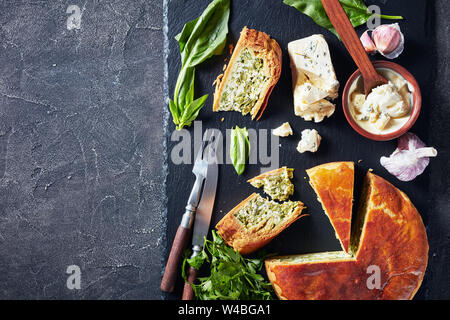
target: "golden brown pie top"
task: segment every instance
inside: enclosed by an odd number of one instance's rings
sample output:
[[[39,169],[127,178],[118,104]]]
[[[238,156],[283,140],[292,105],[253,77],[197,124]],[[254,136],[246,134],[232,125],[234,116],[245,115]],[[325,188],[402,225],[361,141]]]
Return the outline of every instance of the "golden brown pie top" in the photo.
[[[365,185],[363,193],[363,205],[358,213],[358,220],[352,234],[352,241],[359,245],[355,256],[347,255],[343,252],[329,253],[330,257],[314,257],[314,254],[275,258],[266,260],[266,270],[278,296],[283,299],[411,299],[420,286],[426,269],[428,257],[428,244],[426,231],[419,213],[406,195],[384,179],[369,172],[366,177]],[[375,279],[377,272],[379,276],[379,284]],[[362,236],[358,239],[360,225]],[[304,260],[300,261],[302,256],[308,256]]]
[[[310,183],[318,196],[320,201],[336,232],[337,237],[340,241],[343,249],[348,252],[350,240],[353,195],[354,179],[354,166],[353,162],[333,162],[317,166],[306,171],[310,178]]]

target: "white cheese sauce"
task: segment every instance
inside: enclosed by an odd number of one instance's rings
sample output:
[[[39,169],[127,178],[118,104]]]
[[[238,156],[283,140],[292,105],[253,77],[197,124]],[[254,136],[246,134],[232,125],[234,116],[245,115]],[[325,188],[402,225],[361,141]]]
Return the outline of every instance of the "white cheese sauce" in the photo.
[[[413,104],[413,96],[414,88],[405,78],[398,73],[390,69],[384,68],[376,68],[377,72],[388,80],[390,84],[377,87],[372,93],[365,97],[364,93],[363,80],[361,76],[356,79],[351,86],[349,91],[348,102],[349,110],[354,120],[362,129],[373,134],[386,134],[394,132],[401,128],[410,118]],[[377,105],[377,101],[381,102]],[[388,104],[392,101],[392,105]],[[386,96],[381,95],[386,94]]]

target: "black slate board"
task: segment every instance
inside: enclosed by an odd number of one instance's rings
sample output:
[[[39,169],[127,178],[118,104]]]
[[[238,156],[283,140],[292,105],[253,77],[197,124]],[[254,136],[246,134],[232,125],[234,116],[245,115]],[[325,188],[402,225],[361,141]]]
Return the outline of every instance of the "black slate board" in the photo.
[[[308,17],[279,1],[270,0],[258,1],[233,0],[231,9],[229,43],[235,44],[244,25],[267,33],[277,40],[283,51],[283,65],[281,77],[270,98],[268,106],[261,120],[257,122],[234,112],[212,113],[213,80],[221,73],[225,58],[230,58],[228,53],[208,60],[197,69],[197,79],[196,96],[207,93],[211,94],[198,118],[203,128],[219,128],[222,132],[235,126],[270,130],[289,120],[295,136],[280,138],[279,165],[295,168],[295,192],[292,199],[304,201],[309,216],[296,222],[265,247],[268,251],[283,254],[317,252],[341,249],[332,228],[305,177],[305,170],[316,165],[333,161],[354,161],[357,167],[355,204],[358,200],[358,191],[363,175],[370,168],[402,190],[409,196],[422,215],[425,225],[428,221],[429,191],[430,180],[428,170],[412,182],[401,182],[387,172],[379,163],[380,157],[391,154],[396,147],[396,141],[377,142],[366,139],[359,135],[348,125],[343,113],[340,98],[336,100],[336,111],[333,116],[318,124],[306,121],[294,115],[291,86],[291,75],[287,50],[287,42],[322,32],[328,42],[337,76],[341,84],[340,94],[347,78],[356,68],[344,46],[333,34],[318,26]],[[369,4],[378,4],[385,14],[402,15],[405,19],[399,22],[406,40],[404,53],[394,61],[404,66],[415,76],[421,88],[423,99],[422,112],[412,130],[426,142],[429,134],[429,115],[431,104],[432,73],[435,63],[430,38],[433,32],[428,1],[396,1],[365,1]],[[170,158],[170,152],[177,142],[172,142],[170,137],[175,129],[170,119],[167,130],[167,155],[168,171],[166,190],[168,198],[167,216],[167,228],[168,252],[194,180],[190,165],[175,165]],[[261,164],[249,165],[242,176],[238,176],[231,165],[221,165],[215,208],[211,224],[212,228],[224,214],[251,193],[257,191],[245,181],[260,173]],[[198,16],[210,1],[189,0],[185,1],[170,1],[168,5],[168,32],[167,37],[169,48],[167,63],[169,95],[171,98],[180,67],[178,43],[173,39],[186,22]],[[314,154],[299,154],[296,150],[301,131],[307,128],[316,128],[323,138],[319,151]],[[415,298],[423,299],[427,281],[427,275]],[[179,298],[181,287],[180,280],[176,292],[166,298]],[[361,34],[366,28],[362,26],[356,30]],[[194,131],[192,127],[187,129],[192,135]],[[375,59],[382,60],[379,54]]]

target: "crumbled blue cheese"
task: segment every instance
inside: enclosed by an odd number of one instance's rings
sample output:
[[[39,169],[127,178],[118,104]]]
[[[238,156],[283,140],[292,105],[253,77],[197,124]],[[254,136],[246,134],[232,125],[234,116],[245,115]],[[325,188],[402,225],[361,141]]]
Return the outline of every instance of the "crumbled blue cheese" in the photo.
[[[402,117],[408,114],[410,110],[410,106],[409,105],[400,94],[398,90],[392,82],[387,83],[389,84],[384,84],[372,89],[372,90],[361,106],[361,95],[352,95],[352,102],[354,106],[360,113],[357,117],[357,120],[362,121],[368,121],[374,125],[380,131],[384,129],[392,118],[397,118]]]
[[[321,141],[321,137],[315,129],[306,129],[302,131],[302,137],[298,144],[297,149],[298,152],[303,153],[307,151],[312,152],[316,152],[318,149]]]
[[[319,88],[314,86],[310,83],[309,82],[305,82],[300,85],[296,86],[294,89],[294,96],[297,96],[302,101],[298,101],[305,105],[309,105],[326,98],[329,94],[327,92]]]
[[[294,106],[295,115],[302,117],[304,120],[309,121],[320,122],[326,117],[330,117],[334,113],[335,109],[335,105],[326,99],[323,99],[318,101],[311,104],[305,104],[300,102]]]
[[[362,113],[363,107],[365,100],[366,97],[364,93],[356,92],[356,91],[351,94],[351,100],[355,108],[356,109],[357,109],[359,113]]]
[[[406,115],[409,111],[409,105],[405,103],[405,102],[392,82],[377,87],[372,90],[367,97],[363,105],[363,111],[373,112],[380,113],[385,113],[392,117],[397,118]]]
[[[401,75],[391,70],[382,68],[377,68],[377,72],[386,78],[389,82],[372,89],[367,98],[363,92],[363,83],[360,77],[351,85],[349,97],[349,109],[353,117],[359,126],[372,133],[377,134],[392,132],[398,129],[408,120],[413,102],[412,93],[414,89],[410,85]]]
[[[277,136],[286,137],[293,134],[293,132],[289,122],[285,122],[279,127],[273,130],[272,129],[272,134]]]
[[[312,35],[312,36],[294,41],[288,44],[288,49],[291,62],[291,67],[294,86],[294,106],[295,114],[304,118],[305,120],[319,122],[333,114],[336,106],[326,99],[335,99],[338,95],[339,83],[337,80],[331,60],[328,45],[322,35]]]

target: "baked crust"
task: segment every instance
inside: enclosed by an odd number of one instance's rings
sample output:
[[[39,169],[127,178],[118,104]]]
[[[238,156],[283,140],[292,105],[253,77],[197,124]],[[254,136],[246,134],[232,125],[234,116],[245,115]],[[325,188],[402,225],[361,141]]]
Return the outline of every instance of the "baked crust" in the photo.
[[[365,186],[365,193],[362,199],[363,205],[358,213],[363,218],[363,222],[358,251],[355,256],[344,259],[300,263],[276,258],[266,260],[265,264],[267,273],[276,293],[280,299],[390,299],[412,299],[420,286],[427,266],[428,256],[428,242],[425,228],[420,215],[410,200],[404,193],[382,178],[369,172],[366,177]],[[368,267],[374,268],[378,267],[380,272],[380,287],[369,289],[368,284],[373,283],[370,278],[375,272]]]
[[[217,223],[216,228],[218,232],[225,242],[235,250],[242,254],[248,254],[257,250],[267,244],[276,236],[295,221],[306,215],[300,215],[304,207],[303,203],[299,202],[300,204],[298,208],[291,216],[287,217],[274,228],[270,230],[262,229],[256,232],[252,232],[244,228],[237,218],[233,215],[240,210],[246,203],[258,196],[258,193],[254,193],[240,203],[230,211]]]
[[[283,167],[269,171],[263,173],[248,180],[246,181],[249,183],[260,180],[264,180],[266,177],[274,175],[274,176],[282,174],[284,170],[287,170],[288,168],[284,166],[285,167]]]
[[[348,252],[350,241],[352,211],[354,180],[354,162],[333,162],[320,165],[307,170],[306,171],[310,179],[310,183],[317,195],[327,216],[328,216],[344,251]]]
[[[214,96],[213,109],[214,112],[219,111],[219,102],[226,83],[231,73],[232,68],[235,62],[244,48],[250,49],[255,55],[264,59],[264,68],[269,78],[267,85],[262,90],[259,99],[251,111],[252,121],[259,114],[257,120],[259,120],[267,105],[269,97],[274,87],[280,78],[282,65],[282,52],[280,47],[277,42],[268,35],[266,33],[245,27],[241,32],[240,37],[233,52],[232,56],[224,74],[219,75],[215,81],[216,85]]]

